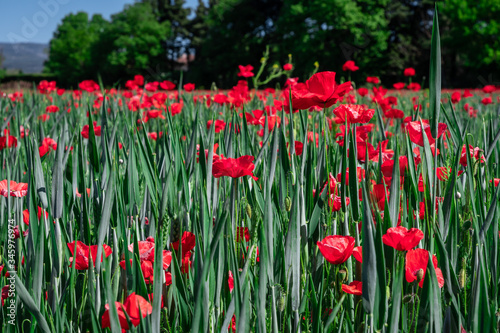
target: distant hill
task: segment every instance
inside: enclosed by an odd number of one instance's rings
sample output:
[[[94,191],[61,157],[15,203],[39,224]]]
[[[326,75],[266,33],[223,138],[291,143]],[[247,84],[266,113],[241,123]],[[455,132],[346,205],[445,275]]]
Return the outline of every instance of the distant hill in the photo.
[[[48,57],[48,44],[30,43],[4,43],[0,42],[0,53],[2,53],[5,59],[1,67],[11,71],[16,70],[20,70],[24,73],[28,74],[37,73],[41,73],[43,69],[43,63]]]

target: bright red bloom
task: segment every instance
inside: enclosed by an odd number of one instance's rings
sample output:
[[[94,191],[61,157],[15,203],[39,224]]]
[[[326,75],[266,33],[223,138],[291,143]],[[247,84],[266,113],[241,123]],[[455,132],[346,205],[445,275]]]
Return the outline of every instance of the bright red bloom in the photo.
[[[463,94],[463,98],[466,98],[474,96],[473,93],[472,95],[468,89],[465,89]]]
[[[494,85],[487,85],[485,86],[484,86],[482,90],[483,90],[484,93],[491,93],[495,91],[496,89]]]
[[[372,192],[371,190],[370,194],[372,198],[378,206],[379,210],[383,211],[385,207],[385,205],[386,195],[388,199],[389,197],[389,192],[386,187],[382,184],[374,184],[373,187]]]
[[[338,265],[344,263],[351,255],[354,249],[355,239],[350,236],[346,236],[333,235],[325,237],[322,241],[318,241],[317,245],[320,251],[326,260],[332,264]]]
[[[150,303],[145,299],[141,296],[131,293],[127,298],[123,304],[119,302],[115,302],[114,306],[116,307],[118,314],[120,324],[122,331],[130,329],[127,320],[127,314],[130,320],[130,321],[134,327],[138,326],[142,318],[144,318],[152,313],[152,307]],[[110,315],[109,313],[110,305],[106,303],[105,307],[105,311],[102,317],[102,329],[110,327]]]
[[[138,241],[139,255],[141,268],[146,284],[152,284],[154,281],[154,267],[155,245],[154,238],[148,237],[146,241]],[[164,270],[168,269],[171,262],[172,256],[171,251],[163,250],[162,266]],[[134,244],[129,244],[128,250],[133,253],[134,251]],[[121,268],[125,270],[125,260],[122,260],[120,263]],[[131,266],[133,261],[130,259]]]
[[[405,274],[407,282],[410,283],[418,279],[419,271],[422,270],[423,272],[419,285],[422,289],[429,259],[429,252],[424,249],[416,249],[414,250],[410,250],[406,253]],[[434,254],[432,257],[433,264],[435,269],[439,287],[442,288],[444,285],[444,280],[441,269],[438,268],[438,264],[437,259]]]
[[[50,113],[55,113],[59,111],[59,107],[55,105],[49,105],[48,107],[47,105],[45,112]]]
[[[293,65],[289,63],[283,65],[283,70],[287,71],[291,71],[293,69]]]
[[[183,86],[183,87],[186,92],[190,92],[194,90],[195,90],[195,84],[191,83],[188,83]]]
[[[295,141],[295,153],[297,156],[301,156],[303,152],[303,143],[299,141]]]
[[[250,240],[250,236],[248,227],[237,227],[237,235],[236,242],[241,242],[244,238],[246,242],[249,242]]]
[[[384,177],[391,178],[392,178],[392,176],[394,165],[394,160],[387,160],[382,163],[381,168],[382,174],[383,172]],[[406,156],[401,156],[400,155],[399,160],[400,177],[403,177],[406,169],[408,165],[408,161]]]
[[[494,186],[497,187],[498,187],[498,186],[500,182],[500,178],[495,178],[492,180],[490,180],[490,183],[493,183],[494,181]]]
[[[26,196],[28,188],[28,184],[26,183],[15,183],[17,182],[11,180],[10,182],[10,196],[15,197],[22,197]],[[9,195],[8,188],[7,190],[8,185],[7,180],[2,180],[4,181],[0,181],[0,195],[6,197]]]
[[[413,82],[409,84],[408,83],[407,89],[414,91],[419,91],[421,89],[421,85],[419,83]]]
[[[494,104],[493,103],[492,97],[486,97],[482,99],[481,102],[484,105]]]
[[[180,241],[181,243],[183,257],[185,255],[184,254],[194,249],[194,248],[196,244],[196,238],[194,234],[190,232],[186,231],[184,231]],[[179,240],[176,241],[171,243],[171,247],[175,250],[177,251],[179,248]]]
[[[180,103],[172,103],[170,106],[170,111],[172,115],[173,116],[177,114],[181,113],[183,107],[183,103],[182,102]]]
[[[23,212],[23,222],[27,225],[31,224],[30,223],[29,216],[29,210],[27,209],[26,208]],[[40,220],[42,216],[42,212],[44,212],[45,218],[46,219],[48,219],[49,215],[47,211],[44,211],[39,205],[37,214],[38,220]]]
[[[215,133],[218,133],[224,130],[226,123],[222,120],[215,120]],[[210,129],[213,122],[214,121],[211,120],[207,121],[207,129]]]
[[[363,97],[367,95],[368,95],[368,89],[366,88],[361,87],[363,88],[358,88],[358,94]]]
[[[427,120],[422,120],[423,130],[421,125],[420,121],[411,121],[408,123],[406,128],[408,132],[411,141],[416,144],[422,147],[424,146],[423,133],[424,131],[427,136],[430,145],[434,144],[436,140],[432,137],[431,133],[431,129],[429,124]],[[446,131],[447,125],[443,123],[438,123],[438,132],[437,139]]]
[[[162,82],[161,81],[159,85],[161,89],[166,90],[173,90],[177,87],[176,86],[173,82],[166,80]]]
[[[400,119],[404,118],[404,113],[403,111],[398,109],[391,108],[387,110],[384,110],[383,112],[385,117],[389,119]]]
[[[360,281],[354,281],[349,284],[350,285],[342,284],[341,287],[342,291],[343,291],[346,293],[356,295],[362,295],[362,282]]]
[[[397,227],[389,228],[386,233],[382,237],[383,243],[394,248],[399,251],[406,251],[411,249],[418,245],[419,241],[423,239],[424,235],[422,231],[416,228],[411,228],[409,231],[407,228],[400,226]]]
[[[367,77],[366,82],[368,83],[379,84],[380,82],[379,78],[377,77]]]
[[[235,159],[233,158],[227,158],[221,159],[214,161],[212,169],[212,173],[215,178],[219,178],[223,176],[228,176],[234,178],[238,178],[244,176],[251,176],[254,180],[258,180],[258,178],[254,176],[253,171],[255,167],[253,163],[254,157],[252,156],[246,155]]]
[[[8,137],[6,136],[0,136],[0,151],[6,148],[17,147],[17,143],[18,141],[16,137],[9,135]]]
[[[75,267],[78,270],[87,270],[89,267],[89,255],[91,255],[94,267],[95,267],[95,264],[97,256],[98,246],[96,245],[86,246],[82,241],[77,241],[76,246],[76,254],[74,253],[75,247],[75,241],[67,244],[70,251],[73,256],[68,259],[70,263],[76,262]],[[107,245],[103,243],[103,249],[102,253],[107,257],[112,253],[112,249]],[[103,257],[101,255],[101,262],[103,261]],[[76,261],[74,258],[76,255]]]
[[[472,145],[469,145],[469,152],[471,160],[475,161],[479,161],[479,163],[485,163],[484,156],[482,153],[484,151],[477,147],[474,148]],[[459,162],[463,167],[467,167],[467,160],[466,145],[464,144],[462,148],[461,156]]]
[[[451,97],[451,101],[453,104],[457,104],[456,103],[460,102],[461,98],[461,93],[458,91],[456,91],[452,93]]]
[[[339,119],[339,123],[346,123],[346,119],[348,124],[354,123],[366,123],[370,121],[374,114],[375,110],[373,109],[367,109],[364,105],[346,104],[342,104],[334,109],[333,112]]]
[[[406,68],[404,71],[404,76],[415,76],[415,69],[410,67],[411,68]]]
[[[351,60],[347,60],[342,67],[343,71],[349,71],[353,72],[359,70],[359,67],[355,65],[355,62]]]
[[[393,86],[396,90],[400,90],[404,88],[405,87],[405,83],[404,82],[401,82],[393,84]]]
[[[141,86],[145,85],[144,84],[144,77],[141,75],[135,75],[134,77],[134,81],[136,85]]]
[[[244,78],[252,77],[254,76],[253,69],[254,69],[253,66],[249,65],[246,66],[240,65],[238,66],[240,71],[237,75],[241,77],[246,77]]]
[[[231,270],[229,270],[228,285],[230,292],[231,293],[233,291],[234,287],[234,279],[233,274]]]
[[[98,84],[92,80],[84,80],[79,84],[79,88],[90,93],[91,92],[98,91],[100,88]]]
[[[56,90],[56,81],[52,81],[42,80],[37,87],[39,93],[44,94],[48,94]]]
[[[89,137],[89,125],[84,125],[82,129],[81,134],[84,138],[88,139]],[[97,122],[95,120],[93,123],[95,136],[101,136],[101,126],[97,126]]]
[[[359,262],[362,263],[362,246],[358,246],[354,248],[353,253],[354,258]]]
[[[333,194],[330,195],[329,204],[332,209],[332,212],[336,212],[340,210],[341,208],[341,197],[337,195]],[[346,206],[350,204],[350,198],[346,197]]]
[[[153,82],[150,82],[145,85],[145,90],[151,92],[156,92],[158,90],[159,82],[155,82],[157,81]]]
[[[317,106],[321,108],[326,108],[331,106],[334,104],[351,89],[351,82],[347,82],[340,85],[335,84],[335,72],[321,72],[315,74],[303,85],[296,89],[292,89],[292,103],[293,109],[300,109],[304,110],[314,106]],[[297,83],[296,87],[300,85]]]

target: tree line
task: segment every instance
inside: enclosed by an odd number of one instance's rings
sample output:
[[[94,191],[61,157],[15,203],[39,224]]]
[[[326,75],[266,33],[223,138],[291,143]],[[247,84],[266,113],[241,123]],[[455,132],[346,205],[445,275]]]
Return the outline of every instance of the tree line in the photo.
[[[136,74],[143,74],[149,81],[167,79],[178,81],[182,69],[184,81],[194,82],[200,87],[210,88],[213,81],[219,87],[227,88],[237,82],[238,65],[250,64],[258,69],[264,51],[269,47],[269,65],[289,63],[291,57],[294,69],[292,75],[304,81],[315,69],[342,72],[342,64],[353,59],[361,69],[350,74],[355,82],[363,83],[367,76],[378,76],[387,85],[400,81],[404,67],[414,67],[418,73],[415,79],[425,83],[429,60],[434,1],[423,0],[199,0],[196,9],[186,8],[185,0],[143,0],[124,7],[123,11],[106,20],[100,15],[89,16],[83,12],[65,16],[50,42],[49,58],[44,70],[58,76],[58,84],[71,86],[84,79],[102,79],[106,85],[123,85],[124,81]],[[488,84],[500,84],[500,1],[480,0],[448,0],[439,4],[443,67],[443,85],[447,87],[473,87]],[[272,85],[284,82],[272,81]]]

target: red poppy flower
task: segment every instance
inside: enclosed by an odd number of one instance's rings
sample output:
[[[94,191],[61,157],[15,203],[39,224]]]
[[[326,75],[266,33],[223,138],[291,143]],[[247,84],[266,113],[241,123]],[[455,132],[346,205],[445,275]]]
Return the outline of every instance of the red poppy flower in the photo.
[[[9,184],[10,186],[10,196],[15,197],[24,197],[27,193],[28,188],[28,184],[26,183],[15,183],[17,182],[11,180]],[[6,197],[9,195],[7,179],[2,181],[0,181],[0,195]]]
[[[355,65],[355,62],[351,60],[347,60],[342,67],[343,71],[349,71],[353,72],[359,70],[359,67]]]
[[[237,227],[237,235],[236,242],[241,242],[244,238],[246,242],[249,242],[250,240],[250,236],[248,227]]]
[[[406,127],[411,141],[416,144],[422,147],[424,146],[423,135],[423,131],[426,134],[430,145],[435,143],[436,140],[438,138],[444,133],[447,128],[447,125],[443,123],[438,123],[438,134],[436,139],[432,137],[431,133],[431,129],[429,124],[427,120],[422,120],[423,130],[421,125],[420,121],[409,121]]]
[[[183,87],[186,92],[190,92],[194,90],[195,90],[195,84],[191,83],[188,83],[183,86]]]
[[[317,245],[320,251],[326,260],[332,264],[338,265],[344,263],[351,255],[354,249],[355,239],[350,236],[346,236],[333,235],[325,237],[322,241],[318,241]]]
[[[244,176],[251,176],[254,180],[258,180],[258,178],[254,176],[253,171],[256,166],[252,163],[255,157],[246,155],[235,159],[233,158],[227,158],[221,159],[214,161],[212,169],[212,173],[215,178],[219,178],[223,176],[228,176],[234,178],[238,178]]]
[[[326,108],[331,106],[334,104],[352,88],[351,82],[347,82],[340,85],[335,84],[335,72],[321,72],[313,75],[305,84],[296,89],[292,89],[292,105],[294,109],[301,109],[303,110],[308,109],[313,106],[317,106],[321,108]],[[295,87],[299,86],[298,83]]]
[[[353,253],[354,258],[359,262],[362,263],[362,246],[358,246],[354,248]]]
[[[138,326],[142,318],[144,318],[152,313],[152,307],[150,303],[145,299],[141,296],[131,293],[127,298],[123,304],[119,302],[115,302],[114,306],[116,307],[120,324],[122,331],[129,329],[127,318],[127,314],[130,320],[130,321],[134,327]],[[106,303],[105,307],[105,311],[102,317],[102,329],[110,327],[110,315],[109,313],[110,305]]]
[[[225,95],[221,93],[214,95],[213,100],[214,102],[222,105],[223,104],[227,104],[229,101],[228,97]]]
[[[500,178],[495,178],[492,180],[490,180],[490,183],[493,183],[494,181],[494,186],[497,187],[498,187],[498,186],[500,182]]]
[[[0,136],[0,151],[6,148],[17,147],[17,141],[18,141],[16,137],[9,135],[8,137],[6,136]]]
[[[233,274],[231,270],[229,270],[228,286],[231,294],[232,290],[233,292],[234,286],[234,279]]]
[[[55,113],[59,111],[59,107],[55,105],[50,105],[46,107],[45,112],[50,113]]]
[[[162,82],[161,81],[159,85],[161,89],[166,90],[173,90],[177,87],[176,86],[173,82],[166,80]]]
[[[414,91],[418,91],[421,90],[421,85],[418,83],[413,82],[409,84],[408,84],[407,88],[410,90]]]
[[[394,160],[387,160],[382,163],[381,168],[381,172],[383,173],[384,177],[391,178],[392,178],[392,176],[394,165]],[[399,171],[400,177],[403,177],[406,169],[408,165],[408,161],[406,156],[400,156],[399,159]]]
[[[345,123],[347,119],[348,124],[355,123],[366,123],[370,121],[374,114],[375,110],[373,109],[368,109],[362,105],[346,104],[342,104],[333,110],[333,112],[339,119],[341,123]]]
[[[411,68],[406,68],[404,71],[404,76],[408,76],[407,77],[411,76],[415,76],[415,69],[410,67]]]
[[[98,84],[92,80],[84,80],[79,84],[79,88],[84,91],[91,92],[98,91],[100,88]]]
[[[181,242],[182,250],[182,256],[194,249],[194,248],[196,244],[196,238],[194,234],[190,232],[186,231],[184,231],[180,241]],[[179,247],[179,239],[171,244],[172,249],[178,251]]]
[[[67,244],[70,251],[73,256],[69,258],[70,263],[76,260],[75,268],[78,270],[87,270],[89,267],[89,253],[92,257],[93,264],[95,268],[95,265],[97,255],[98,247],[97,245],[86,246],[82,241],[77,241],[76,246],[76,255],[75,255],[74,251],[75,247],[75,241]],[[103,254],[107,257],[112,253],[112,249],[107,245],[103,243]],[[101,262],[103,261],[103,257],[101,255]],[[77,258],[74,260],[74,255]]]
[[[180,103],[173,103],[170,105],[170,109],[169,109],[172,115],[173,116],[177,114],[181,113],[183,107],[183,103],[182,102]]]
[[[89,137],[89,125],[84,125],[82,129],[81,134],[84,138],[88,139]],[[101,136],[101,126],[97,126],[97,122],[95,120],[93,123],[95,136]]]
[[[224,130],[226,123],[222,120],[215,120],[215,133],[219,133],[223,130]],[[208,131],[210,129],[213,122],[214,121],[210,120],[208,121],[207,122],[207,127]]]
[[[454,104],[458,103],[461,99],[461,93],[458,91],[456,91],[452,93],[451,98],[452,103]]]
[[[330,195],[329,204],[332,209],[332,212],[336,212],[340,210],[341,208],[341,197],[337,195],[333,194]],[[346,197],[346,206],[350,204],[350,198]]]
[[[301,156],[303,152],[303,143],[299,141],[295,141],[295,153],[297,156]]]
[[[400,90],[404,88],[405,87],[405,83],[401,82],[393,84],[393,86],[396,90]]]
[[[383,111],[385,117],[389,119],[400,119],[404,118],[404,113],[402,110],[391,108],[388,109]]]
[[[29,216],[29,210],[27,209],[26,208],[23,212],[23,222],[27,225],[31,224],[30,223]],[[38,220],[40,220],[42,216],[42,212],[44,212],[45,218],[46,219],[48,219],[49,215],[47,211],[44,211],[39,205],[37,214]]]
[[[406,254],[405,273],[407,283],[410,283],[416,280],[420,279],[419,285],[422,289],[427,268],[429,257],[429,252],[424,249],[417,249],[413,250],[409,250]],[[435,269],[439,287],[442,288],[444,285],[444,280],[441,269],[438,268],[438,264],[437,259],[434,254],[432,257],[433,264]]]
[[[146,284],[152,284],[154,281],[154,267],[155,245],[154,238],[148,237],[146,241],[138,241],[139,255],[141,268]],[[167,270],[171,262],[172,256],[171,251],[163,250],[162,266],[164,270]],[[134,244],[129,244],[128,250],[133,253],[134,251]],[[123,260],[119,263],[123,270],[125,268],[125,260]],[[130,259],[130,263],[132,266],[132,259]]]
[[[283,65],[283,70],[287,71],[291,71],[293,69],[293,65],[289,63]]]
[[[484,151],[477,147],[474,148],[472,145],[469,145],[469,150],[470,158],[473,160],[478,161],[479,159],[479,163],[485,163],[484,156],[482,153]],[[463,167],[467,167],[467,160],[466,145],[464,144],[462,148],[461,156],[459,162]]]
[[[386,195],[388,199],[389,197],[389,192],[385,185],[383,184],[374,184],[372,190],[370,193],[371,196],[374,201],[377,205],[380,211],[384,211],[385,205]]]
[[[341,287],[342,291],[343,291],[346,293],[356,295],[362,295],[362,282],[360,281],[354,281],[349,284],[350,285],[342,284]]]
[[[368,95],[368,89],[366,88],[358,88],[358,94],[363,97],[367,95]]]
[[[486,97],[482,99],[481,102],[484,105],[494,104],[493,103],[492,97]]]
[[[254,69],[253,66],[249,65],[245,66],[241,65],[238,66],[240,71],[237,75],[240,77],[244,77],[247,78],[252,77],[254,76],[253,69]]]
[[[368,83],[379,84],[380,82],[379,78],[377,77],[367,77],[366,82]]]
[[[151,92],[156,92],[158,90],[159,82],[153,81],[155,82],[150,82],[145,85],[145,90]]]
[[[378,161],[379,155],[378,150],[374,150],[376,149],[369,142],[359,141],[357,143],[356,141],[357,149],[357,158],[359,162],[364,163],[367,157],[369,161]],[[368,156],[366,156],[366,150],[368,150]]]
[[[397,227],[389,228],[386,233],[382,237],[383,243],[394,248],[399,251],[406,251],[411,249],[418,245],[419,241],[423,239],[424,235],[422,231],[416,228],[411,228],[409,231],[407,228],[400,226]]]

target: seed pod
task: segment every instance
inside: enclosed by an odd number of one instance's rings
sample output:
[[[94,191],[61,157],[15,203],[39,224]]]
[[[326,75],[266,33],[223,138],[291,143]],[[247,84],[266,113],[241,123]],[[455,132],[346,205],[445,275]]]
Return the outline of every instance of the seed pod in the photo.
[[[292,202],[290,197],[288,195],[285,199],[285,207],[286,211],[290,211],[291,209]]]
[[[417,272],[417,283],[420,283],[424,277],[424,271],[423,269],[419,269]]]

